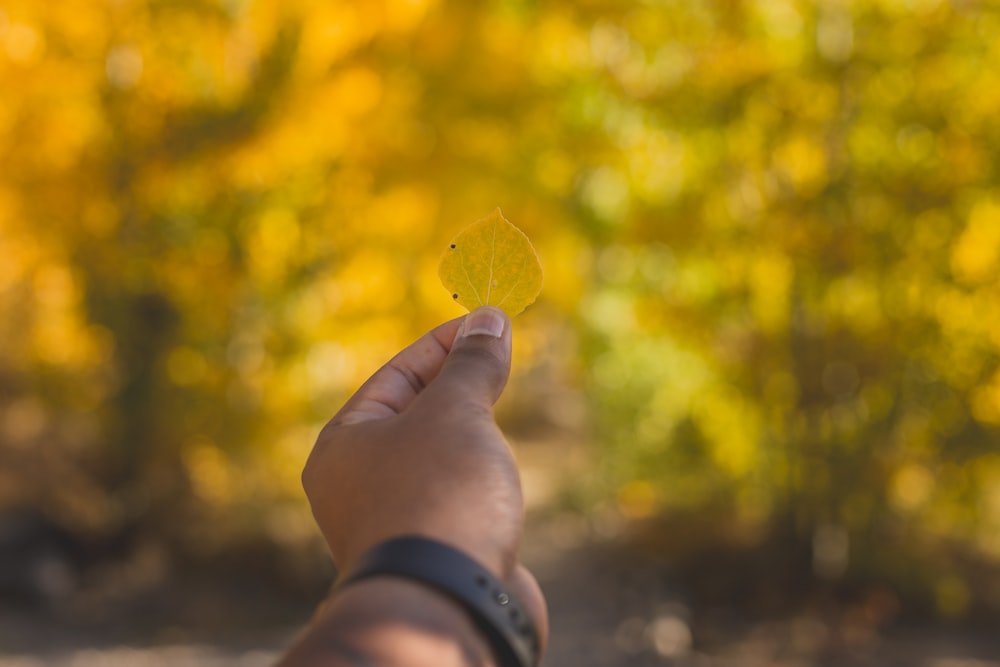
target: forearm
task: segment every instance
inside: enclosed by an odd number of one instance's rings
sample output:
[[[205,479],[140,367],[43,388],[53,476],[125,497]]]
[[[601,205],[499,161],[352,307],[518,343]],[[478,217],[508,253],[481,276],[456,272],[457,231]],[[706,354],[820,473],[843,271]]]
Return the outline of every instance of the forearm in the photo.
[[[313,621],[282,661],[279,667],[494,667],[495,663],[490,648],[463,609],[447,597],[424,585],[399,578],[386,576],[355,583],[341,591],[319,611]]]

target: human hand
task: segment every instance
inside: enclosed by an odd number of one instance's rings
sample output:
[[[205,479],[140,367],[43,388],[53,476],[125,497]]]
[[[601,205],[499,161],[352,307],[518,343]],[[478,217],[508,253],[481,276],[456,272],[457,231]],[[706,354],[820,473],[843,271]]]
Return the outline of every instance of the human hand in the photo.
[[[517,468],[508,444],[494,421],[492,407],[501,394],[510,372],[511,330],[509,318],[500,310],[487,306],[437,327],[395,356],[370,378],[323,429],[303,471],[303,484],[315,517],[340,572],[348,572],[360,556],[376,544],[399,535],[418,534],[445,542],[467,553],[507,583],[532,614],[543,640],[548,633],[544,599],[532,575],[518,561],[523,522],[523,501]]]

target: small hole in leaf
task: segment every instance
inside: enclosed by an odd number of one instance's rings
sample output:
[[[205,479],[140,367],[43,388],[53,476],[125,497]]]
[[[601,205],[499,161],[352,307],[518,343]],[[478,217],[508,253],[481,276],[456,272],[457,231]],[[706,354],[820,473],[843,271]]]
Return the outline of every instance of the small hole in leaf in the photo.
[[[459,295],[456,293],[455,293],[451,295],[453,299],[457,299]]]
[[[456,244],[450,244],[450,248],[453,249],[457,248],[456,247]]]

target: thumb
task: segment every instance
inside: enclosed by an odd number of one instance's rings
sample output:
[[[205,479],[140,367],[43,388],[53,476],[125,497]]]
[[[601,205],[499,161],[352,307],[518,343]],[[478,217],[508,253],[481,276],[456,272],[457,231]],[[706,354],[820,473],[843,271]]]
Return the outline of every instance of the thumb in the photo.
[[[478,403],[484,407],[491,406],[500,396],[509,376],[511,357],[511,322],[503,310],[485,305],[469,313],[462,322],[448,355],[439,372],[425,392],[438,399],[454,403]]]

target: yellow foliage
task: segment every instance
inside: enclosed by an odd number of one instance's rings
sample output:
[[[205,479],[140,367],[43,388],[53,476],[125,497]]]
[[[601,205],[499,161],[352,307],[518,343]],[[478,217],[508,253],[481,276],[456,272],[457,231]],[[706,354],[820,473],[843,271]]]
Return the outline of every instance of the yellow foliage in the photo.
[[[718,468],[738,479],[746,475],[754,468],[759,451],[761,420],[756,408],[729,388],[718,386],[701,393],[694,402],[692,410],[703,432],[710,441],[713,461]]]
[[[790,292],[793,275],[793,268],[787,257],[774,253],[762,253],[753,260],[750,276],[753,312],[755,320],[764,331],[774,333],[782,332],[786,329],[790,315]]]
[[[911,512],[919,508],[928,501],[934,488],[934,476],[926,467],[916,463],[909,463],[896,471],[892,479],[890,499],[895,509],[906,512]]]
[[[432,184],[417,182],[399,184],[372,198],[366,217],[367,221],[366,238],[369,242],[397,246],[402,243],[409,248],[420,248],[430,239],[430,234],[434,229],[436,217],[439,211],[440,196]]]
[[[989,453],[1000,429],[1000,197],[992,180],[1000,86],[1000,11],[986,3],[904,0],[819,3],[758,0],[735,12],[712,3],[442,3],[436,0],[193,2],[8,0],[0,10],[0,322],[3,429],[21,449],[40,438],[76,471],[134,468],[146,503],[172,503],[185,475],[199,504],[220,511],[299,496],[296,471],[314,433],[351,391],[402,345],[455,312],[437,281],[438,245],[456,219],[510,200],[546,261],[547,300],[517,325],[515,371],[541,397],[585,393],[588,408],[573,426],[605,448],[607,501],[637,520],[672,507],[732,502],[736,514],[757,522],[791,509],[803,524],[842,520],[858,532],[885,506],[934,534],[964,537],[998,554],[994,474],[947,460],[950,452]],[[114,507],[136,492],[93,477],[86,491],[62,491],[61,506]],[[943,573],[927,585],[944,614],[962,613],[964,583]],[[558,410],[543,404],[510,416],[527,431]],[[269,506],[257,519],[276,540],[285,508]],[[38,489],[62,488],[43,460]],[[489,278],[473,292],[494,294]]]
[[[204,435],[195,435],[185,443],[181,452],[184,464],[195,494],[211,506],[220,506],[230,504],[234,499],[234,482],[229,463],[226,456],[211,439]]]
[[[656,487],[647,480],[632,480],[618,490],[617,497],[619,511],[627,518],[635,520],[648,518],[654,515],[660,507],[660,495]]]
[[[803,133],[792,137],[782,146],[778,149],[775,156],[777,164],[787,178],[802,194],[807,196],[813,194],[825,185],[827,180],[827,163],[824,144],[820,137],[810,134]]]
[[[367,67],[353,67],[339,74],[333,83],[334,93],[325,110],[338,112],[344,116],[348,122],[371,111],[377,107],[382,96],[383,86],[381,77],[376,71]]]
[[[167,373],[172,382],[181,386],[188,386],[197,384],[203,380],[208,372],[208,367],[204,356],[194,349],[187,347],[178,347],[171,351],[167,359]]]
[[[337,272],[339,294],[335,297],[338,301],[335,313],[341,316],[355,315],[361,313],[393,312],[405,300],[409,286],[407,277],[397,260],[388,253],[376,247],[363,250],[358,250]]]
[[[538,238],[535,244],[541,256],[557,259],[546,263],[545,271],[546,301],[554,304],[564,311],[570,311],[578,306],[586,288],[585,269],[588,247],[578,236],[572,233],[565,221],[553,220],[551,225],[545,231],[545,235]]]
[[[858,276],[851,276],[833,282],[828,289],[826,299],[826,309],[830,314],[838,316],[853,329],[860,332],[871,332],[884,323],[884,313],[877,284],[874,280]]]
[[[309,13],[309,20],[302,25],[300,69],[303,77],[310,79],[321,76],[353,50],[360,47],[377,33],[378,25],[371,15],[373,3],[326,2],[314,4]],[[274,16],[262,13],[258,20],[258,40],[268,37],[277,23]],[[279,3],[258,3],[254,6],[270,4],[272,12]]]
[[[977,201],[970,214],[966,227],[952,248],[951,257],[952,271],[965,283],[974,284],[996,280],[1000,269],[1000,202],[994,196]]]
[[[973,417],[982,423],[1000,426],[1000,372],[997,372],[989,383],[985,383],[975,388],[971,397],[971,408]]]
[[[300,240],[300,227],[293,211],[283,208],[275,208],[263,212],[256,222],[253,230],[248,236],[248,246],[251,271],[266,283],[277,283],[283,279],[290,268]]]

